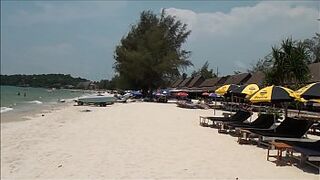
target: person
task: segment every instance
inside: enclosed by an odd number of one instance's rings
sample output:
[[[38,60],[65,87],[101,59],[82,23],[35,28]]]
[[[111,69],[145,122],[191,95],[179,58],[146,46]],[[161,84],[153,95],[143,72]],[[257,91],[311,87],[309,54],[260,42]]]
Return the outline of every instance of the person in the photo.
[[[24,92],[24,97],[26,97],[26,92]]]
[[[20,96],[20,92],[18,92],[17,95]]]

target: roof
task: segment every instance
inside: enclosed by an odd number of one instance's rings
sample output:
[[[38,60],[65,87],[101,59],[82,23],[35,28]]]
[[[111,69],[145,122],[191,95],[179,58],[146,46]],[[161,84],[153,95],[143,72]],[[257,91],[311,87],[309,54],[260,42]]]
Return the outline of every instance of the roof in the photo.
[[[311,77],[308,82],[310,83],[315,82],[319,82],[320,80],[320,62],[316,63],[315,63],[308,65],[310,72]]]
[[[256,71],[258,72],[254,72],[250,78],[245,84],[256,84],[260,86],[263,85],[264,77],[265,79],[265,74],[261,71]]]
[[[229,79],[230,75],[225,76],[221,77],[217,83],[214,85],[219,86],[220,86],[224,85],[227,80]]]
[[[214,91],[220,87],[221,86],[210,86],[206,87],[202,87],[202,89],[201,87],[202,91]]]
[[[181,82],[178,86],[179,87],[187,87],[191,81],[192,79],[192,77],[188,77],[190,78],[187,78]]]
[[[203,81],[199,86],[200,87],[210,87],[215,86],[215,84],[222,78],[220,77],[216,77],[214,78],[210,78]]]
[[[251,74],[249,73],[242,73],[240,74],[232,75],[226,80],[224,84],[234,84],[241,85],[245,83],[246,83],[246,82],[251,76]]]
[[[173,88],[178,87],[178,85],[184,80],[182,79],[177,79],[172,85]]]
[[[199,86],[205,79],[200,75],[201,76],[197,76],[193,78],[190,82],[188,86],[189,88],[194,87],[199,87]]]

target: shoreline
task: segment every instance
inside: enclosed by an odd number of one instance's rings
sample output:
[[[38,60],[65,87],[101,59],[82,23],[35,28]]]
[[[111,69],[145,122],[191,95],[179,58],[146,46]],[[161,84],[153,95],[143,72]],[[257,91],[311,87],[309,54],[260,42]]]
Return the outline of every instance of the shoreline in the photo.
[[[179,108],[174,104],[135,102],[123,104],[115,104],[107,107],[87,106],[74,106],[70,104],[60,109],[54,110],[44,116],[36,116],[29,120],[16,123],[1,123],[1,179],[15,179],[19,178],[34,179],[122,179],[233,179],[318,179],[318,175],[314,173],[312,168],[301,169],[294,166],[277,166],[272,162],[265,160],[266,150],[252,145],[239,145],[236,138],[229,135],[219,134],[216,129],[199,126],[199,116],[213,116],[213,110]],[[216,110],[216,115],[221,115],[223,111]]]
[[[72,105],[75,102],[64,102],[66,103],[49,104],[51,103],[42,104],[41,106],[34,108],[36,109],[19,112],[20,111],[16,112],[14,110],[2,113],[0,113],[1,118],[0,119],[0,124],[3,123],[10,123],[15,122],[26,121],[31,120],[42,115],[44,115],[48,113],[51,113],[57,110],[59,110]]]

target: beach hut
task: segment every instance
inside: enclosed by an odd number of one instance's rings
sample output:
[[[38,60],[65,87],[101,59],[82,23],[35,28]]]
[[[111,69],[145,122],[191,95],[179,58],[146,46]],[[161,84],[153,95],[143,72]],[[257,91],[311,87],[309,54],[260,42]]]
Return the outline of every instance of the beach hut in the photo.
[[[240,74],[232,75],[225,81],[223,85],[234,84],[238,85],[242,85],[244,84],[250,79],[251,75],[250,73],[242,73]]]
[[[192,80],[194,78],[190,77],[185,79],[178,85],[178,87],[176,88],[183,89],[187,89],[188,87],[188,86]]]
[[[184,79],[177,79],[177,80],[173,82],[171,86],[172,88],[176,88],[182,83]]]
[[[215,90],[219,88],[224,85],[228,85],[226,83],[226,81],[229,79],[230,75],[225,76],[221,77],[217,83],[215,85]]]
[[[260,88],[263,85],[265,77],[265,74],[261,71],[256,71],[258,72],[254,72],[245,84],[257,84]]]
[[[201,88],[199,87],[205,80],[205,78],[200,75],[201,76],[195,76],[191,81],[188,86],[188,91],[191,92],[202,92]]]
[[[212,91],[216,90],[216,85],[221,78],[222,77],[213,77],[215,78],[210,78],[205,80],[199,85],[199,89],[200,89],[205,92],[214,92]]]
[[[320,62],[316,63],[315,63],[308,65],[310,73],[311,78],[309,79],[308,83],[319,82],[320,82]]]

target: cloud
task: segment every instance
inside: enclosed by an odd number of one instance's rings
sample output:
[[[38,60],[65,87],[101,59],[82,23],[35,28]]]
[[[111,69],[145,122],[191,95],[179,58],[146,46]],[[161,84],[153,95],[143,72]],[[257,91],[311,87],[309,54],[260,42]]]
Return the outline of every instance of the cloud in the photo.
[[[269,35],[273,36],[275,31],[278,33],[287,33],[291,31],[295,32],[303,28],[315,31],[317,15],[317,9],[303,6],[294,6],[289,2],[261,2],[254,6],[232,8],[229,13],[216,12],[208,13],[196,13],[191,10],[171,8],[166,9],[167,13],[176,17],[189,25],[189,27],[193,32],[194,36],[223,36],[225,37],[238,35],[240,33],[249,33],[254,32],[260,34]],[[261,32],[255,31],[259,29],[263,31]],[[268,30],[274,31],[272,33]],[[294,29],[287,29],[292,28]]]
[[[285,2],[264,1],[252,6],[234,7],[228,12],[205,12],[198,13],[194,11],[186,9],[168,8],[166,12],[187,24],[189,28],[192,32],[186,47],[190,48],[193,52],[192,60],[195,64],[195,68],[199,67],[207,60],[209,60],[210,65],[217,66],[226,74],[236,70],[241,70],[268,54],[272,46],[278,44],[283,39],[291,36],[295,39],[311,38],[315,33],[319,31],[317,19],[318,13],[316,8],[301,2]]]
[[[64,23],[72,21],[90,19],[100,17],[113,17],[117,15],[117,12],[126,6],[126,2],[122,1],[118,2],[103,2],[97,1],[93,2],[81,1],[73,2],[75,1],[67,2],[60,1],[58,2],[34,2],[36,7],[35,9],[31,10],[30,9],[26,10],[21,10],[16,12],[8,17],[8,21],[10,22],[10,25],[20,26],[27,25],[32,25],[42,23]]]

